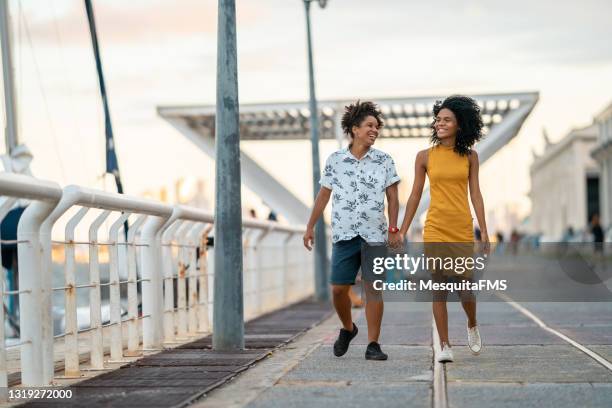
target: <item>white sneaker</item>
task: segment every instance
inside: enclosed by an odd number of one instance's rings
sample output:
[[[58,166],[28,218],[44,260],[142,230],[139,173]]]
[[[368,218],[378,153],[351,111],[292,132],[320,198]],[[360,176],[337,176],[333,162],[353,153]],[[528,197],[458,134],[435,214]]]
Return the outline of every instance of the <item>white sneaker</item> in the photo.
[[[468,346],[473,355],[479,355],[482,348],[482,342],[478,327],[477,325],[471,328],[467,327],[468,341]]]
[[[450,346],[446,344],[444,344],[441,351],[438,353],[437,358],[437,362],[443,363],[452,362],[453,362],[453,354]]]

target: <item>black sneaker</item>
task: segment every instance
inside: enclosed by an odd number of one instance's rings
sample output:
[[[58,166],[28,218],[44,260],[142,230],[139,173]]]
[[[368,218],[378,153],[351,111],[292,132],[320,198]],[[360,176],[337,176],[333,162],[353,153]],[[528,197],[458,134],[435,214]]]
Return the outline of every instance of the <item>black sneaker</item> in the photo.
[[[350,343],[353,338],[358,334],[358,329],[354,322],[353,324],[353,330],[349,331],[342,328],[340,331],[338,338],[334,344],[334,355],[337,357],[343,356],[347,351]]]
[[[388,355],[383,352],[382,351],[379,344],[376,342],[372,342],[368,344],[365,354],[365,359],[368,360],[387,360],[388,356]]]

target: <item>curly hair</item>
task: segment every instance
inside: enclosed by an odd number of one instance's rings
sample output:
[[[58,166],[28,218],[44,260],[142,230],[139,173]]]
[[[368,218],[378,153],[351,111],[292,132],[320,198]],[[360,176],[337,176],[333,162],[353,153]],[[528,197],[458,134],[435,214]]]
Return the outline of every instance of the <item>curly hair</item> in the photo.
[[[341,120],[341,126],[345,134],[353,138],[352,127],[355,126],[360,126],[363,121],[369,116],[373,116],[376,118],[379,128],[384,125],[383,119],[383,115],[376,104],[370,101],[360,102],[359,99],[356,103],[345,106],[345,110]]]
[[[435,119],[440,111],[446,108],[453,112],[456,118],[458,125],[454,151],[463,156],[469,154],[473,145],[483,137],[482,131],[483,125],[481,114],[481,109],[475,100],[467,96],[459,95],[453,95],[448,97],[443,101],[436,101],[433,107],[433,111],[434,119],[430,126],[432,130],[431,141],[434,145],[440,144],[440,140],[435,129]]]

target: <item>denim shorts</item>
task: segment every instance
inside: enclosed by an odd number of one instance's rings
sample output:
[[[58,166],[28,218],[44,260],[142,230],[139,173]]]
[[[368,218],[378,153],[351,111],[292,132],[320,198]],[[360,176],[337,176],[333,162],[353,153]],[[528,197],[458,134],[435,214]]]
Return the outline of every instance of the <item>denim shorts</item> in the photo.
[[[361,236],[357,236],[349,240],[339,241],[333,244],[332,248],[331,271],[331,277],[330,281],[332,285],[354,285],[359,270],[361,266],[362,254],[362,244],[366,242]]]

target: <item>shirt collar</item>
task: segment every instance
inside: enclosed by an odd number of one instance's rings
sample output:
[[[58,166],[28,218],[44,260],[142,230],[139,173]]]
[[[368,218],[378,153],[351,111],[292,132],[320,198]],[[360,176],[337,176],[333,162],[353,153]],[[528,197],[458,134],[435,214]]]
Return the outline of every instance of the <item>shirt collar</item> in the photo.
[[[359,160],[350,152],[350,145],[343,149],[344,153],[349,157],[355,160]],[[370,147],[363,157],[362,156],[362,160],[368,157],[371,158],[371,156],[373,152],[374,149]]]

